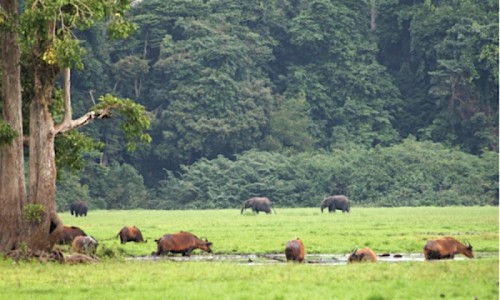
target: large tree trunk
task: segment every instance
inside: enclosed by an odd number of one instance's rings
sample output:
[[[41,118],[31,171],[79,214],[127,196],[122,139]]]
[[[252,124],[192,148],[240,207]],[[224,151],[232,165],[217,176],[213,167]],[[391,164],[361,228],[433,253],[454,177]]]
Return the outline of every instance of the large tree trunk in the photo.
[[[34,85],[35,95],[31,102],[30,107],[29,167],[30,171],[28,204],[41,204],[44,208],[44,213],[40,222],[26,222],[26,232],[23,238],[30,249],[37,250],[51,250],[57,239],[58,235],[62,229],[62,223],[57,214],[56,209],[56,170],[54,142],[55,137],[54,122],[52,117],[49,111],[54,83],[53,77],[42,72],[37,68],[35,68],[34,77],[35,87]]]
[[[21,234],[22,218],[22,205],[26,197],[24,167],[23,141],[21,86],[20,79],[20,51],[17,32],[18,4],[17,0],[1,0],[0,4],[12,26],[9,31],[5,28],[1,29],[2,45],[2,84],[3,118],[12,128],[18,135],[11,144],[0,147],[0,251],[8,251],[18,247]]]

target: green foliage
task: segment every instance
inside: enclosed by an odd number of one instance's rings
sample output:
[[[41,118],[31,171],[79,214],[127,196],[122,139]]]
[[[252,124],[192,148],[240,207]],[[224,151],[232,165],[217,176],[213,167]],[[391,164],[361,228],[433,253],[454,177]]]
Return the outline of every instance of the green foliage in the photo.
[[[454,1],[395,3],[384,1],[380,9],[385,13],[379,15],[380,43],[380,55],[384,63],[389,66],[397,84],[405,99],[401,114],[398,118],[398,126],[401,133],[411,133],[420,137],[459,146],[467,152],[478,154],[485,150],[498,150],[498,54],[498,19],[498,4],[492,2]]]
[[[300,7],[298,15],[291,19],[289,27],[290,40],[280,41],[285,45],[291,44],[291,50],[276,59],[288,62],[287,69],[278,83],[289,93],[304,92],[311,107],[312,117],[316,124],[320,140],[320,146],[326,149],[341,148],[345,149],[357,145],[363,145],[367,147],[375,145],[390,145],[398,140],[397,132],[393,128],[394,108],[400,103],[399,94],[385,70],[376,60],[376,47],[369,37],[363,12],[370,7],[359,2],[346,4],[341,2],[334,4],[330,1],[313,1]]]
[[[94,163],[87,165],[85,172],[81,176],[81,185],[88,187],[88,194],[90,199],[90,203],[92,207],[103,209],[122,209],[145,208],[149,207],[148,202],[148,197],[146,189],[143,182],[142,176],[131,166],[127,164],[123,164],[113,163],[109,166]]]
[[[96,110],[106,109],[110,108],[118,113],[122,117],[123,121],[121,127],[127,140],[127,148],[130,152],[135,149],[137,145],[137,141],[149,143],[151,139],[150,135],[143,132],[150,128],[150,119],[146,113],[144,106],[140,105],[129,99],[121,99],[109,94],[106,94],[100,98],[100,103],[93,108]]]
[[[84,168],[86,162],[84,155],[86,153],[103,147],[103,144],[97,141],[85,134],[78,131],[70,131],[56,137],[55,143],[56,155],[56,164],[59,170],[80,170]],[[59,173],[57,178],[60,178]]]
[[[97,95],[112,91],[121,97],[139,100],[151,113],[151,144],[138,146],[137,153],[123,151],[125,142],[116,128],[94,127],[90,133],[108,144],[102,160],[130,163],[140,172],[153,195],[148,207],[176,208],[183,207],[214,207],[215,193],[225,193],[238,199],[244,195],[213,186],[212,195],[198,192],[191,182],[173,182],[175,177],[181,178],[191,165],[202,159],[204,165],[222,155],[231,162],[253,149],[298,154],[305,150],[304,159],[294,165],[332,165],[315,169],[326,176],[314,176],[308,167],[293,169],[302,179],[284,192],[273,192],[280,199],[289,194],[295,195],[289,203],[309,203],[298,199],[304,195],[319,197],[332,193],[345,193],[367,205],[396,205],[494,203],[498,190],[491,175],[498,174],[497,168],[473,163],[487,160],[493,167],[499,163],[488,151],[498,152],[498,4],[493,1],[351,1],[341,0],[287,1],[196,1],[150,0],[137,2],[130,11],[130,18],[139,27],[127,40],[108,43],[104,40],[106,24],[78,34],[86,47],[85,70],[74,77],[75,92],[84,100],[95,89]],[[442,144],[451,149],[449,154],[430,143],[438,158],[427,163],[407,155],[408,140],[399,149],[397,144],[411,136]],[[460,175],[428,175],[436,166],[448,168]],[[377,10],[374,30],[368,27],[372,7]],[[483,156],[475,158],[457,153],[457,148],[465,152]],[[459,172],[482,173],[477,177],[461,176]],[[166,190],[172,188],[186,197],[176,196]],[[295,154],[284,159],[299,160]],[[80,101],[76,107],[84,107],[87,103]],[[124,14],[118,14],[115,19],[118,23]],[[418,153],[428,154],[417,145]],[[405,153],[404,158],[398,158],[398,151]],[[460,168],[456,159],[464,159]],[[387,171],[391,163],[396,171]],[[173,195],[165,200],[163,194]],[[264,177],[274,183],[276,179]]]
[[[45,209],[44,205],[40,204],[27,204],[23,206],[22,217],[25,222],[36,224],[40,223],[45,213]]]
[[[122,38],[127,36],[136,28],[131,22],[123,18],[123,14],[130,9],[129,1],[113,1],[91,0],[83,2],[73,0],[53,1],[44,1],[28,0],[25,5],[26,9],[21,16],[21,24],[23,35],[22,43],[26,52],[35,54],[48,65],[56,65],[63,68],[75,65],[78,69],[83,67],[81,59],[84,53],[79,41],[73,33],[77,30],[83,30],[91,27],[97,22],[108,16],[109,20],[108,28],[110,36],[114,38]],[[45,38],[40,39],[41,35]]]
[[[347,194],[355,205],[368,206],[465,205],[485,205],[497,203],[498,191],[498,154],[490,153],[481,158],[428,142],[417,142],[413,139],[408,139],[402,144],[386,148],[340,150],[332,153],[305,153],[288,156],[274,153],[251,151],[237,157],[235,161],[220,157],[213,160],[202,159],[190,166],[184,166],[178,177],[169,171],[167,179],[158,189],[156,202],[159,208],[217,208],[238,207],[242,201],[253,196],[267,196],[280,207],[306,206],[317,206],[324,196],[335,194]]]
[[[118,61],[114,64],[115,71],[119,80],[125,79],[134,79],[142,77],[147,73],[149,68],[148,61],[140,58],[136,56],[131,55],[123,58]]]
[[[72,172],[70,172],[59,169],[58,172],[58,177],[59,179],[56,183],[57,191],[56,195],[56,199],[57,207],[58,211],[68,211],[71,204],[75,202],[83,201],[87,201],[92,209],[97,207],[90,199],[89,187],[85,185],[80,184],[80,179],[77,175]]]
[[[357,199],[363,205],[385,205],[389,206],[410,205],[478,205],[493,204],[498,194],[495,184],[491,179],[491,172],[498,174],[497,157],[481,158],[458,151],[445,148],[441,145],[426,142],[422,143],[417,142],[412,139],[407,139],[404,143],[388,148],[378,148],[372,149],[363,154],[350,168],[351,183],[343,183],[349,186],[349,193],[353,199]],[[491,171],[485,172],[486,168]]]
[[[284,99],[278,103],[278,108],[272,111],[270,115],[270,133],[265,139],[262,146],[263,149],[271,151],[282,151],[285,149],[300,152],[313,150],[315,141],[316,141],[311,132],[314,126],[310,113],[309,107],[304,95],[291,99]]]
[[[274,100],[269,87],[269,81],[262,77],[258,62],[264,59],[269,59],[270,48],[261,45],[260,51],[254,51],[256,37],[244,28],[232,28],[224,16],[216,15],[206,20],[186,19],[178,20],[175,28],[182,37],[177,41],[166,34],[160,51],[160,57],[153,66],[152,72],[162,79],[154,85],[154,94],[158,100],[163,100],[158,122],[154,124],[156,146],[155,153],[156,159],[174,161],[178,164],[191,162],[202,157],[214,157],[220,154],[230,155],[251,148],[262,138],[267,127],[270,108]]]
[[[13,130],[11,125],[5,122],[2,117],[2,119],[0,119],[0,147],[4,145],[12,143],[12,142],[18,135],[18,133]]]

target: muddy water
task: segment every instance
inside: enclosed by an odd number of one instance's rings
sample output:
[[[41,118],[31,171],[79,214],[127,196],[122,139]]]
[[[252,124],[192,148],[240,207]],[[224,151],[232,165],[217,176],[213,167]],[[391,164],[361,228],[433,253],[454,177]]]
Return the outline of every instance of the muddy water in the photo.
[[[254,254],[204,254],[195,254],[190,257],[174,256],[152,256],[129,257],[125,260],[138,261],[159,261],[166,260],[183,262],[182,261],[207,261],[242,264],[253,265],[260,265],[285,263],[286,259],[284,254],[264,254],[260,255]],[[346,265],[347,263],[348,254],[308,254],[306,257],[306,263],[320,265]],[[392,263],[414,261],[425,261],[424,257],[422,253],[407,253],[403,254],[389,254],[379,255],[378,262]],[[476,259],[485,258],[498,257],[498,253],[476,253]],[[467,258],[461,255],[457,255],[454,260],[462,260]]]

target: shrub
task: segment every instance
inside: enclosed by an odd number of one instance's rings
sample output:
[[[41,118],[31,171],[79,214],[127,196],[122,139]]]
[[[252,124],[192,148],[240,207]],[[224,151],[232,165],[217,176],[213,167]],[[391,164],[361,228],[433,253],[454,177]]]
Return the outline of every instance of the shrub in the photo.
[[[155,201],[160,208],[187,208],[198,209],[240,207],[242,201],[253,196],[268,196],[277,206],[296,207],[308,207],[317,206],[323,197],[334,194],[345,194],[353,201],[353,205],[370,206],[469,205],[498,204],[498,153],[486,153],[480,157],[456,150],[446,148],[442,145],[430,142],[419,142],[411,137],[402,143],[391,147],[378,147],[371,149],[354,148],[329,153],[321,152],[302,153],[294,155],[256,151],[249,151],[237,156],[235,160],[230,160],[221,156],[212,160],[202,159],[190,166],[183,166],[179,174],[168,173],[168,177],[155,192]]]

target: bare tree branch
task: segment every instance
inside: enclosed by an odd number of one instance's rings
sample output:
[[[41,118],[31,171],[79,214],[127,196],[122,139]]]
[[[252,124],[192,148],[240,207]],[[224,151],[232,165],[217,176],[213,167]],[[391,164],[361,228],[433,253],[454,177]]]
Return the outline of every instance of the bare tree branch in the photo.
[[[109,106],[101,110],[93,111],[89,112],[77,119],[71,121],[67,123],[66,122],[62,123],[55,128],[55,134],[61,134],[65,132],[70,131],[88,124],[92,121],[96,119],[103,119],[112,117],[112,112],[113,106]]]

